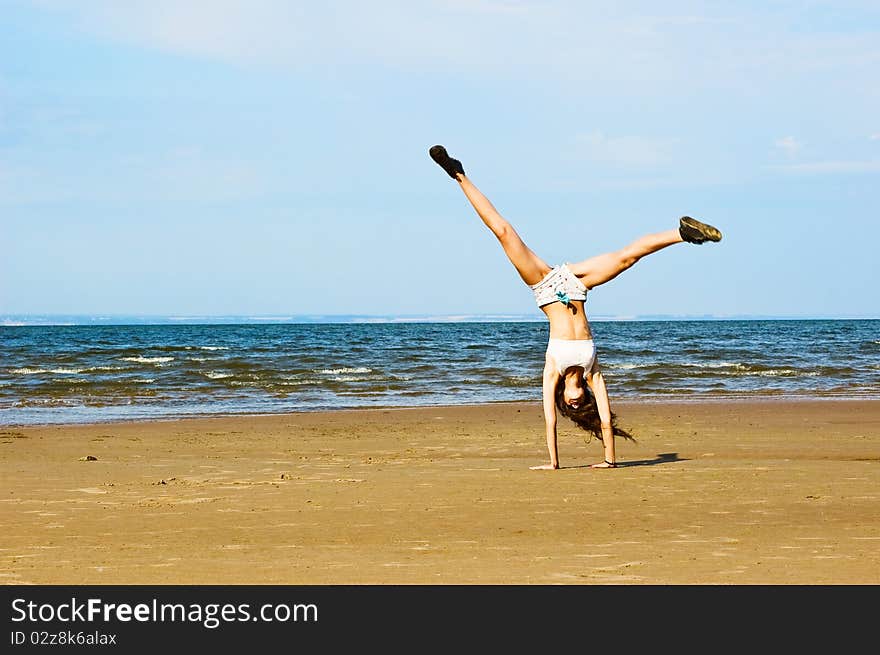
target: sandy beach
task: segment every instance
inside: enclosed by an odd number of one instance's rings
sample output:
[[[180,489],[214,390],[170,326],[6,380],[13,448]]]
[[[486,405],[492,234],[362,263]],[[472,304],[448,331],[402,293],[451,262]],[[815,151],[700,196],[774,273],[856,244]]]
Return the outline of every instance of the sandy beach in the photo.
[[[531,471],[528,466],[546,462],[541,411],[537,403],[231,417],[69,426],[0,427],[1,524],[0,581],[9,584],[880,584],[880,401],[770,401],[753,402],[693,403],[616,403],[621,422],[638,436],[637,444],[618,440],[619,470],[593,470],[588,465],[601,459],[601,447],[566,422],[560,428],[561,471]]]

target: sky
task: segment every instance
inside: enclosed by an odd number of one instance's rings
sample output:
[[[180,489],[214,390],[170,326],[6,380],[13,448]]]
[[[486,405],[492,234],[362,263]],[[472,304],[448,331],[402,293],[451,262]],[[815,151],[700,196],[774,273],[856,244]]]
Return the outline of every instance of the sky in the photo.
[[[695,216],[723,230],[722,243],[665,248],[589,295],[589,315],[880,317],[880,3],[865,1],[618,2],[469,0],[299,2],[295,0],[0,0],[0,314],[249,315],[540,315],[530,294],[457,186],[427,155],[430,145],[443,144],[531,247],[549,263],[574,262],[622,247],[642,234],[676,228],[681,215]]]

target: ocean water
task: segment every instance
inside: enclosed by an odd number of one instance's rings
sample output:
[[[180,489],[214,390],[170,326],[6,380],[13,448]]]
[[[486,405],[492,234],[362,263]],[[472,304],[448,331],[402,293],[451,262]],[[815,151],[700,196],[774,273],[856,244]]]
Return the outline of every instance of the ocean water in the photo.
[[[270,413],[348,408],[467,404],[502,401],[539,401],[548,327],[544,322],[378,323],[322,324],[28,326],[0,327],[0,424],[66,423],[221,414]],[[592,326],[611,399],[655,399],[700,400],[775,397],[808,398],[880,398],[880,321],[874,320],[704,321],[593,321]]]

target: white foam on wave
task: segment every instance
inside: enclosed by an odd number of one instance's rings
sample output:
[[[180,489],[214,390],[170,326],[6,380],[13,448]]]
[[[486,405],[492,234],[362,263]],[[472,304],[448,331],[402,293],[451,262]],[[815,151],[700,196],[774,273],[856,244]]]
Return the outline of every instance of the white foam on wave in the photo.
[[[214,371],[210,371],[203,374],[210,379],[222,379],[232,377],[232,374],[221,373]]]
[[[231,348],[223,346],[186,346],[185,349],[188,350],[192,350],[194,349],[212,351],[224,350],[228,350]]]
[[[42,368],[32,368],[28,367],[13,369],[10,373],[21,375],[44,374],[49,373],[63,375],[73,375],[98,371],[106,371],[123,370],[123,367],[103,366],[78,368],[68,367],[60,367],[48,369]]]
[[[50,373],[57,374],[78,374],[91,369],[81,368],[66,368],[62,367],[50,369],[36,368],[26,368],[13,369],[11,372],[15,374],[25,375]]]
[[[140,363],[146,363],[155,364],[166,363],[174,360],[175,358],[170,356],[162,357],[150,357],[137,356],[133,357],[127,357],[119,358],[123,361],[128,361]]]
[[[741,363],[727,362],[688,362],[674,365],[692,368],[697,368],[720,369],[727,368],[737,370],[747,370],[747,367]],[[644,364],[630,363],[611,363],[606,365],[609,369],[624,370],[630,370],[655,367],[661,367],[665,364],[661,362],[649,362]]]
[[[54,398],[50,398],[48,399],[25,399],[14,402],[12,406],[15,407],[42,407],[65,406],[73,406],[77,403],[68,399]]]
[[[332,375],[347,374],[356,374],[371,373],[372,369],[364,367],[359,367],[357,368],[349,368],[327,369],[315,370],[316,373]]]
[[[698,368],[732,368],[736,370],[747,370],[746,366],[740,363],[726,362],[706,362],[704,363],[689,363],[685,365],[688,366]]]
[[[785,368],[787,369],[772,369],[764,371],[750,373],[750,375],[765,377],[775,377],[786,376],[790,377],[794,376],[805,377],[813,377],[821,375],[816,371],[804,372],[794,369]]]

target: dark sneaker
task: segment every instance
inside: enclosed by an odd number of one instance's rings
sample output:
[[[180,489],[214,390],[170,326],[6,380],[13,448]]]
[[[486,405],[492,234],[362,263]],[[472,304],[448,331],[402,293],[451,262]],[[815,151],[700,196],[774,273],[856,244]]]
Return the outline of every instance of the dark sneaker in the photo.
[[[429,153],[432,159],[448,173],[454,180],[458,180],[456,174],[460,174],[464,175],[464,171],[460,161],[452,158],[448,154],[445,148],[441,145],[436,145],[430,148]]]
[[[721,232],[715,227],[708,225],[688,216],[682,216],[680,220],[679,232],[684,241],[696,244],[701,244],[707,241],[717,242],[721,240],[722,236]]]

